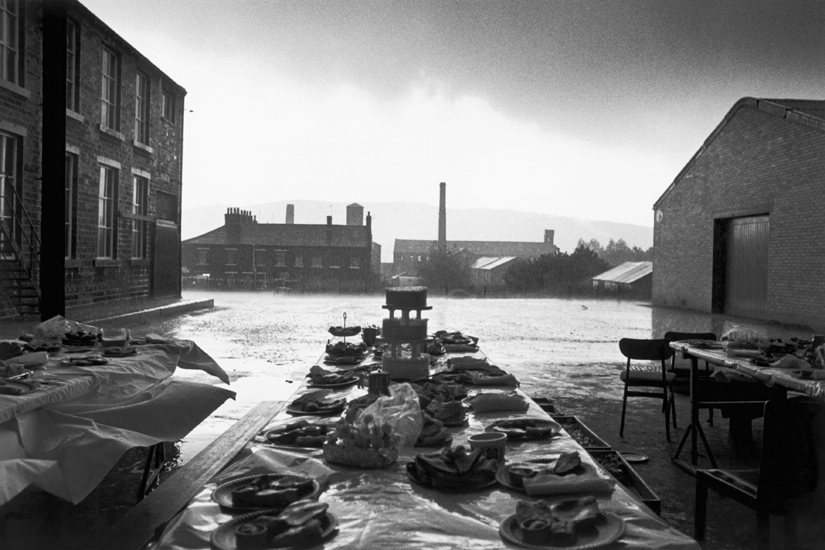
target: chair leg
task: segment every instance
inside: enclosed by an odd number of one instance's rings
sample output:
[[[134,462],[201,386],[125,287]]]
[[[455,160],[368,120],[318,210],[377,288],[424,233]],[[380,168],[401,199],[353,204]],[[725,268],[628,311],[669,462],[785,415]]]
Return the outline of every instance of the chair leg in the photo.
[[[770,550],[770,515],[766,512],[757,511],[757,550]]]
[[[626,408],[627,400],[627,385],[625,384],[621,417],[620,432],[620,437],[623,437],[623,432],[625,421]]]
[[[670,401],[672,421],[674,428],[678,428],[677,423],[676,414],[675,399],[675,395],[671,386],[670,393]]]
[[[663,404],[665,415],[666,438],[669,443],[671,441],[670,432],[670,404],[668,400],[668,389],[666,385],[663,389],[664,393]]]
[[[706,517],[708,490],[708,487],[702,473],[698,473],[696,477],[696,487],[694,508],[694,537],[698,542],[703,543],[705,538],[706,524]]]

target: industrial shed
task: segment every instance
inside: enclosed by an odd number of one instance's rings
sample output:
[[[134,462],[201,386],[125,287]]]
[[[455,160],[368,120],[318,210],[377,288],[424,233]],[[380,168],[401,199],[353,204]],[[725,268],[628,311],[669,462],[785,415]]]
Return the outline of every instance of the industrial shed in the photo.
[[[650,298],[653,274],[653,262],[649,261],[626,262],[592,278],[594,289],[599,293],[613,293],[621,295],[630,295],[642,298]]]
[[[500,287],[504,286],[504,274],[509,268],[518,258],[514,256],[506,256],[502,257],[481,257],[476,259],[471,266],[471,271],[473,279],[473,283],[478,287]]]
[[[825,191],[825,101],[745,98],[737,102],[655,204],[654,247],[656,252],[652,294],[653,304],[809,326],[820,330],[825,328],[825,268],[825,210],[821,204]]]

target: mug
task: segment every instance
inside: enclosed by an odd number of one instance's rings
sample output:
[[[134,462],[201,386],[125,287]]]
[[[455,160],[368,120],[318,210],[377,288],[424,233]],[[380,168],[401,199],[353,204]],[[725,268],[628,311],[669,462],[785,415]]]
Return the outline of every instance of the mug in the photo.
[[[377,372],[371,372],[368,377],[368,393],[389,396],[390,394],[389,390],[390,374],[382,371]]]
[[[485,433],[473,435],[469,437],[470,446],[472,450],[480,449],[482,454],[487,458],[495,459],[501,463],[505,462],[505,446],[507,438],[507,434],[503,433]]]

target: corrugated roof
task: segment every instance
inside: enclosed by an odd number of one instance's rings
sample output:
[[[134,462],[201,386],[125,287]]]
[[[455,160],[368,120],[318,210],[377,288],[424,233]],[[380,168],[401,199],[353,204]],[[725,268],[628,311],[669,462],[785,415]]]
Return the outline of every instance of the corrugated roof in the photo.
[[[264,246],[353,247],[360,247],[371,246],[370,229],[365,226],[331,225],[315,224],[273,224],[243,223],[240,227],[240,241],[231,243],[228,238],[225,225],[200,236],[182,242],[197,245],[215,245],[252,244]]]
[[[599,275],[593,277],[592,280],[624,284],[631,284],[652,273],[653,269],[653,265],[651,261],[643,261],[641,262],[626,262]]]
[[[518,257],[512,256],[507,256],[503,257],[479,257],[471,266],[472,269],[492,270],[516,259]]]

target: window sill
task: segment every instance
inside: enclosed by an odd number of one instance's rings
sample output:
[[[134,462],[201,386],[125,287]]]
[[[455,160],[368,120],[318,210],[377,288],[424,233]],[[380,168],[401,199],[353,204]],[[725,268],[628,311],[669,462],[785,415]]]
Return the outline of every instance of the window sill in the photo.
[[[340,269],[340,266],[329,266],[330,269]]]
[[[129,260],[129,265],[132,267],[146,267],[150,266],[150,260],[146,258],[134,258]]]
[[[117,131],[104,126],[101,124],[99,127],[100,132],[122,141],[125,141],[125,136],[121,133]]]
[[[66,112],[67,117],[78,121],[79,122],[84,123],[86,118],[82,115],[68,108],[67,107]]]
[[[136,140],[133,140],[132,146],[136,148],[145,152],[149,154],[153,154],[154,150],[151,146],[142,143]]]
[[[65,258],[64,261],[64,268],[77,268],[81,267],[81,260],[77,259],[73,259]]]
[[[350,269],[357,270],[361,268],[357,266],[350,266],[349,270]]]
[[[0,79],[0,88],[4,88],[17,94],[28,100],[31,96],[31,92],[27,89],[18,85],[3,79]]]
[[[100,258],[94,260],[94,267],[119,267],[121,264],[120,260],[114,259]]]

